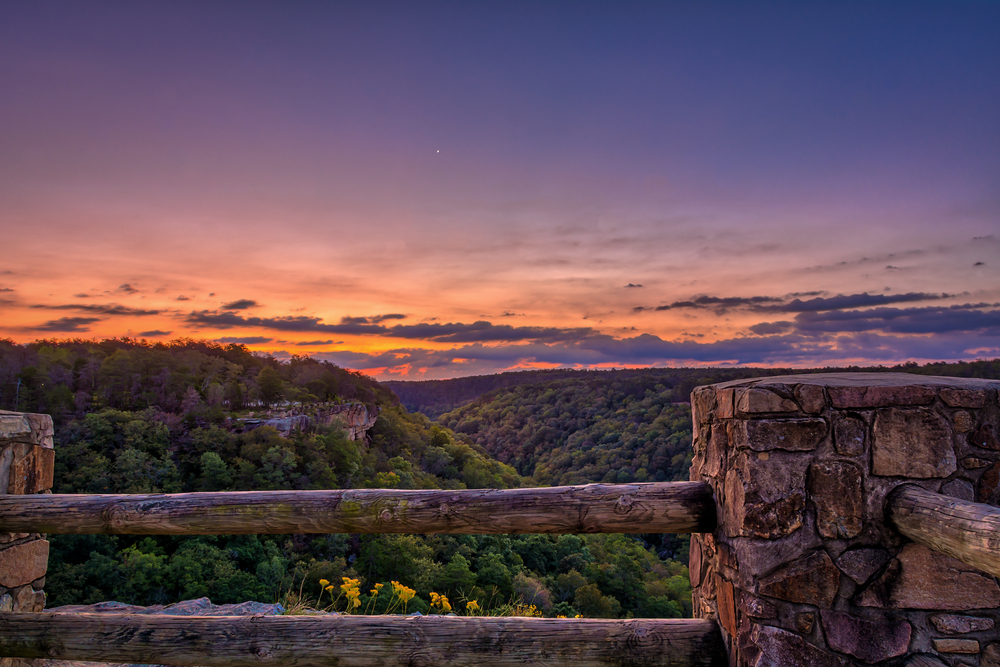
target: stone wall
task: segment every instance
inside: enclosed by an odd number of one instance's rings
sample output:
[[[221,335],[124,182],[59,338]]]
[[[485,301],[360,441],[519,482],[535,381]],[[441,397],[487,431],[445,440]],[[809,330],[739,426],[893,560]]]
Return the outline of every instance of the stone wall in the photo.
[[[49,415],[0,411],[0,493],[11,494],[49,493],[53,482],[54,453],[53,446],[53,423]],[[41,611],[45,606],[44,582],[47,566],[49,544],[42,535],[23,533],[0,533],[0,611]]]
[[[762,378],[701,387],[692,396],[695,453],[690,478],[711,484],[720,510],[715,534],[692,535],[690,566],[695,616],[719,621],[733,666],[842,667],[849,665],[1000,667],[1000,586],[995,578],[899,536],[883,519],[885,497],[896,486],[907,482],[960,499],[1000,505],[1000,444],[997,439],[1000,382],[910,375],[843,373]]]

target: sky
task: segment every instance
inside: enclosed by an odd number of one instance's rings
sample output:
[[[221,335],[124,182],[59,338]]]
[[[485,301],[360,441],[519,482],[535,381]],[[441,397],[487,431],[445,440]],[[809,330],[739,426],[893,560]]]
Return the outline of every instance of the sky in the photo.
[[[40,339],[135,337],[159,342],[188,337],[237,344],[281,358],[303,353],[386,380],[447,378],[525,368],[726,365],[807,367],[1000,357],[1000,2],[572,2],[556,0],[456,2],[95,2],[0,2],[0,337],[24,343]]]

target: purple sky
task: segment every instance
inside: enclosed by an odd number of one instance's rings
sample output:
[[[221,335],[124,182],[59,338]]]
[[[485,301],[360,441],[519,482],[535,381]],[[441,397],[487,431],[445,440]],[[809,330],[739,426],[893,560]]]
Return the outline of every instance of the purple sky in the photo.
[[[383,377],[448,377],[523,367],[706,364],[814,365],[1000,357],[1000,3],[970,2],[691,3],[483,2],[432,3],[66,2],[0,4],[0,219],[5,251],[0,270],[0,334],[23,342],[42,337],[143,336],[161,341],[182,336],[237,341],[280,355],[308,353]]]

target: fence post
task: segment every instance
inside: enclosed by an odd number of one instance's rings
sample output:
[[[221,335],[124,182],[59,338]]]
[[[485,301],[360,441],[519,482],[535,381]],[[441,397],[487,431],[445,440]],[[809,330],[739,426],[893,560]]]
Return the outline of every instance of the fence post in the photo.
[[[716,619],[721,626],[732,666],[837,667],[894,660],[893,665],[945,665],[957,658],[979,660],[980,667],[1000,667],[1000,587],[993,576],[909,540],[895,531],[885,514],[886,496],[899,485],[911,484],[963,500],[998,505],[1000,500],[1000,445],[997,440],[999,382],[890,373],[839,373],[761,378],[697,388],[692,397],[695,434],[691,479],[710,483],[716,495],[720,515],[716,532],[692,536],[690,568],[696,617]]]
[[[54,459],[53,442],[53,424],[50,415],[0,411],[0,494],[34,494],[48,492],[52,488]],[[0,533],[0,611],[41,611],[45,606],[44,582],[47,566],[49,544],[42,535],[35,533]]]

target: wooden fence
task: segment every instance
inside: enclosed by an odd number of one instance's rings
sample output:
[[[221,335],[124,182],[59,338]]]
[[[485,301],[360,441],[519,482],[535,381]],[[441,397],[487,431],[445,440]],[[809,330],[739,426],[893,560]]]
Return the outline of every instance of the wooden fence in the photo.
[[[714,621],[638,619],[626,620],[465,617],[319,616],[239,617],[192,617],[0,612],[0,656],[214,667],[335,665],[342,667],[389,665],[461,665],[581,667],[616,665],[688,667],[722,667],[728,663],[718,627]],[[713,531],[717,510],[709,486],[695,481],[496,490],[382,490],[235,492],[138,495],[42,495],[0,496],[0,532],[155,534],[337,533],[684,533]]]
[[[278,617],[192,617],[0,612],[0,655],[13,657],[235,667],[254,665],[336,665],[340,667],[387,665],[539,665],[577,667],[608,665],[719,667],[728,664],[721,633],[713,620],[631,620],[447,617],[286,616]],[[717,509],[710,488],[698,481],[499,490],[390,490],[294,491],[131,495],[0,495],[0,532],[155,534],[327,533],[597,533],[710,532],[715,529]],[[1000,509],[945,496],[905,483],[888,495],[885,515],[904,536],[1000,577]]]

